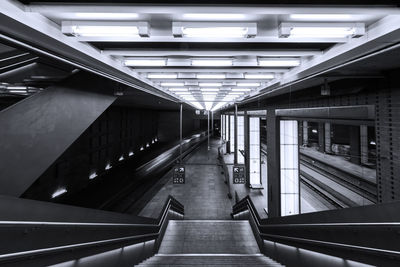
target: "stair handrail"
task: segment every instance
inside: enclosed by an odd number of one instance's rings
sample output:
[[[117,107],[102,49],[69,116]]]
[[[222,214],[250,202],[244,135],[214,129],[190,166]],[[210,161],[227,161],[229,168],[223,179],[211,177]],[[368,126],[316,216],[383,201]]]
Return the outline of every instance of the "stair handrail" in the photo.
[[[52,246],[32,247],[18,251],[14,251],[0,252],[0,264],[9,262],[13,262],[26,259],[30,259],[40,256],[52,255],[56,253],[69,252],[73,250],[97,248],[104,246],[121,244],[128,245],[145,242],[153,240],[157,240],[168,222],[170,216],[182,219],[184,215],[184,207],[180,202],[170,195],[169,195],[157,219],[150,219],[138,223],[125,221],[127,216],[126,214],[121,214],[121,218],[122,222],[89,222],[83,221],[79,222],[61,221],[50,222],[37,220],[33,221],[19,220],[8,220],[0,221],[0,231],[3,231],[1,242],[14,238],[14,244],[16,237],[21,236],[21,232],[27,235],[24,239],[25,244],[36,244],[40,239],[33,232],[38,231],[45,234],[47,231],[65,234],[49,238],[49,236],[43,236],[43,238],[42,243],[56,243],[61,238],[65,238],[67,242],[61,242]],[[68,206],[52,203],[45,203],[46,206],[53,205],[59,208],[68,208]],[[114,217],[119,217],[116,213],[101,211],[96,212],[114,215]],[[41,202],[35,200],[35,205],[40,205]],[[31,232],[31,239],[29,242],[29,233]],[[78,242],[68,242],[74,239]],[[70,236],[65,236],[67,231]],[[91,210],[82,208],[82,210]],[[81,209],[75,207],[73,209]]]
[[[400,261],[400,244],[397,237],[400,232],[400,222],[395,218],[391,218],[387,221],[374,221],[364,222],[356,221],[354,215],[350,221],[348,215],[353,211],[356,213],[364,209],[364,214],[376,209],[399,210],[400,202],[360,207],[303,214],[274,218],[261,219],[250,196],[246,196],[232,207],[232,218],[237,219],[248,218],[251,224],[257,240],[261,248],[263,240],[269,241],[306,249],[340,257],[345,257],[367,263],[382,264],[382,260],[387,261],[385,266],[396,266],[391,263]],[[344,218],[347,216],[346,220],[340,221],[340,217],[335,215],[340,215]],[[330,216],[332,221],[327,221]],[[333,215],[327,216],[328,212]],[[358,240],[354,240],[357,236]]]

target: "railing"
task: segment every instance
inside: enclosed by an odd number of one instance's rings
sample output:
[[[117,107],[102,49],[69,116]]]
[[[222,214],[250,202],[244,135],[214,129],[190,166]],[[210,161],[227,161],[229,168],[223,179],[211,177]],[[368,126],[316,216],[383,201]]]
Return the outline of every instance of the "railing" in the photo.
[[[262,251],[278,255],[277,250],[280,244],[296,248],[299,254],[298,248],[321,253],[320,255],[329,255],[343,259],[349,259],[378,266],[398,266],[400,259],[400,224],[399,215],[400,202],[393,203],[312,213],[275,218],[261,219],[250,197],[248,196],[233,206],[232,216],[236,219],[249,219],[257,241]],[[289,259],[281,258],[282,263]],[[297,261],[297,266],[301,266]],[[340,264],[335,266],[345,266]]]
[[[39,266],[34,261],[49,264],[66,261],[100,253],[141,243],[152,242],[151,248],[147,250],[147,257],[155,253],[158,249],[169,219],[182,219],[184,214],[184,206],[171,196],[169,196],[158,219],[149,219],[115,213],[72,207],[56,204],[17,199],[17,203],[27,201],[32,206],[38,206],[37,212],[40,213],[48,207],[53,210],[62,209],[76,218],[78,212],[82,220],[71,221],[67,220],[62,220],[53,221],[46,219],[28,221],[26,217],[21,220],[6,220],[0,221],[0,264],[6,264],[10,266]],[[144,253],[135,258],[143,260]],[[94,221],[90,222],[90,215],[97,215],[92,217]],[[131,266],[136,262],[131,262]]]

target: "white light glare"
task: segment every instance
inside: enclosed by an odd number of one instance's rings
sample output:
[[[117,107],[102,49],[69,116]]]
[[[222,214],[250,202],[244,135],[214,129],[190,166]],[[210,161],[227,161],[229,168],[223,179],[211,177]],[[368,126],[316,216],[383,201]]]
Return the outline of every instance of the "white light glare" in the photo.
[[[237,83],[237,86],[240,87],[257,87],[261,85],[260,83]]]
[[[97,173],[95,172],[94,172],[89,175],[89,179],[91,180],[97,177]]]
[[[129,157],[134,155],[135,154],[131,151],[130,153],[129,151],[129,155],[128,153]]]
[[[280,58],[276,59],[268,58],[259,58],[258,61],[259,66],[268,67],[292,67],[299,66],[300,64],[300,60],[296,58]]]
[[[167,90],[171,91],[176,92],[187,92],[187,89],[185,88],[170,88]]]
[[[225,79],[226,77],[226,75],[224,74],[197,74],[196,77],[198,79]]]
[[[200,91],[205,92],[217,92],[220,90],[217,88],[200,88]]]
[[[192,66],[218,67],[219,66],[232,66],[232,60],[230,59],[193,59],[191,62]]]
[[[55,198],[61,195],[66,193],[67,192],[66,188],[61,188],[57,190],[52,194],[52,198]]]
[[[175,79],[177,78],[177,74],[148,74],[147,78],[154,79]]]
[[[166,59],[126,59],[124,62],[126,66],[165,66],[166,64]]]
[[[248,28],[246,27],[225,27],[221,26],[223,27],[183,27],[182,30],[183,36],[191,38],[242,38],[248,35]]]
[[[246,74],[244,75],[245,79],[273,79],[275,77],[274,74]]]
[[[123,161],[124,159],[123,155],[121,155],[119,159],[119,161]]]
[[[184,86],[184,83],[182,82],[163,82],[162,81],[161,86],[169,87],[172,86],[170,87],[175,87]]]
[[[352,16],[348,14],[291,14],[290,17],[291,19],[306,20],[316,20],[320,21],[339,20],[343,20],[343,21],[351,19]]]
[[[233,87],[232,92],[245,92],[250,91],[253,89],[243,88],[234,88]]]
[[[111,164],[109,163],[108,162],[105,168],[105,170],[108,170],[112,168]]]
[[[222,86],[222,83],[199,83],[199,86],[202,87],[217,87]]]
[[[140,149],[140,151],[143,151],[144,149],[143,145]]]
[[[199,109],[203,109],[203,106],[199,103],[195,101],[189,103],[191,103],[191,104],[195,106],[195,107]]]
[[[149,147],[150,146],[149,143],[146,143],[146,147]]]
[[[233,14],[223,13],[225,14],[217,13],[191,13],[187,14],[184,14],[183,17],[186,18],[190,19],[209,20],[229,20],[244,19],[247,17],[243,14]]]
[[[211,110],[211,111],[215,111],[222,107],[225,103],[224,102],[220,102],[216,104]]]
[[[91,25],[75,25],[73,26],[72,27],[72,34],[76,36],[94,37],[111,36],[139,36],[139,30],[137,26],[123,26],[119,25],[119,26]]]
[[[205,106],[205,109],[209,111],[210,110],[211,110],[213,103],[214,102],[204,102]]]
[[[96,12],[91,13],[87,13],[83,12],[84,13],[75,13],[75,15],[77,18],[98,19],[131,19],[138,18],[138,14],[136,13],[94,13]]]
[[[293,37],[303,37],[314,38],[312,37],[321,38],[343,38],[354,35],[356,33],[356,29],[353,27],[293,27],[290,31],[290,36]]]

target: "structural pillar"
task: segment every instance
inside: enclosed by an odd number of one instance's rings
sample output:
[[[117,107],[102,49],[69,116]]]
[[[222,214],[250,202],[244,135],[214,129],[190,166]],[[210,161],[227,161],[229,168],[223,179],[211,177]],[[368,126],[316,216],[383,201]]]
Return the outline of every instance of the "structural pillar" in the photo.
[[[360,146],[361,160],[361,164],[367,164],[368,162],[368,126],[364,125],[361,125],[360,128]]]
[[[207,111],[207,130],[208,146],[208,150],[210,150],[210,111]]]
[[[237,105],[235,102],[235,106],[234,123],[234,141],[235,139],[234,146],[234,164],[237,164],[238,162],[238,127],[237,110]]]
[[[303,121],[303,142],[302,142],[304,146],[307,146],[308,144],[308,123],[307,121]]]
[[[331,148],[331,124],[329,123],[325,123],[325,135],[324,133],[325,139],[325,152],[329,154],[331,154],[332,153]]]
[[[350,162],[360,165],[361,164],[360,145],[360,127],[358,126],[350,126]]]
[[[280,133],[279,119],[277,117],[275,113],[275,109],[267,109],[267,151],[268,159],[267,163],[268,181],[268,217],[279,217],[281,213],[280,194]]]
[[[182,112],[183,106],[181,102],[180,105],[180,152],[179,163],[182,163],[182,138],[183,140],[182,135],[182,129],[183,131],[182,122],[183,117],[182,119],[183,114]]]
[[[318,123],[318,149],[320,152],[324,152],[325,150],[325,138],[324,123]]]

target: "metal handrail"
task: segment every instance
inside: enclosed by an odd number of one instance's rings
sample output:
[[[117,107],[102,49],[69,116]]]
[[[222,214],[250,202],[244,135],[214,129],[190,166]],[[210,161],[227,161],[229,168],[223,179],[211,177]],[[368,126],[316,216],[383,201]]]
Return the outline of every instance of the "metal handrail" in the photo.
[[[122,226],[127,227],[142,228],[153,227],[157,227],[157,230],[152,233],[125,236],[121,237],[98,240],[57,246],[23,251],[11,252],[13,253],[0,254],[0,262],[36,256],[53,253],[57,253],[71,250],[72,249],[78,249],[102,246],[123,242],[138,240],[142,242],[156,239],[160,234],[163,226],[166,221],[169,210],[184,216],[184,207],[181,203],[171,196],[169,195],[157,220],[156,224],[152,223],[146,224],[142,223],[138,224],[129,224],[125,223],[121,224],[117,223],[94,223],[48,222],[6,221],[0,222],[0,224],[7,225],[14,225],[19,226],[23,225],[36,226],[79,226],[91,227],[104,226],[108,226],[118,228]]]
[[[376,227],[383,227],[400,228],[400,222],[355,222],[301,223],[268,223],[268,219],[261,219],[250,197],[248,195],[232,207],[232,217],[238,216],[248,211],[250,217],[254,220],[255,228],[255,234],[259,236],[262,240],[267,240],[285,243],[288,245],[295,243],[296,246],[300,246],[304,245],[310,249],[310,246],[323,247],[330,249],[341,249],[357,251],[375,256],[400,259],[400,250],[385,249],[369,246],[354,245],[354,244],[331,241],[325,237],[325,240],[304,237],[305,233],[309,234],[313,230],[322,230],[326,231],[330,228],[339,229],[348,229],[349,233],[353,233],[354,230],[358,229]],[[291,235],[294,231],[297,235]],[[325,236],[318,236],[323,239]],[[285,232],[285,234],[281,234],[281,232]]]

